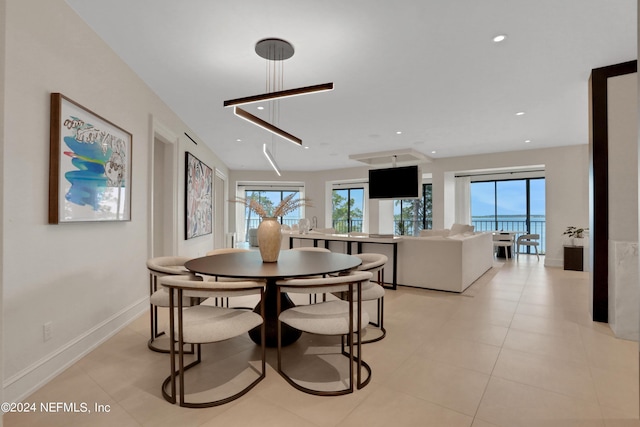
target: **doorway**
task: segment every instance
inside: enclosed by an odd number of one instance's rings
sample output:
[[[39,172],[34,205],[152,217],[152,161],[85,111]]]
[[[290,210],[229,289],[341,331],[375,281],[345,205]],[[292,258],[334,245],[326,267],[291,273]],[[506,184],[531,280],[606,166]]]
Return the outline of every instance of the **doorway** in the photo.
[[[151,257],[170,256],[177,254],[176,218],[177,212],[177,178],[176,139],[165,132],[159,132],[155,129],[154,134],[152,153],[151,178],[151,216],[150,243]]]

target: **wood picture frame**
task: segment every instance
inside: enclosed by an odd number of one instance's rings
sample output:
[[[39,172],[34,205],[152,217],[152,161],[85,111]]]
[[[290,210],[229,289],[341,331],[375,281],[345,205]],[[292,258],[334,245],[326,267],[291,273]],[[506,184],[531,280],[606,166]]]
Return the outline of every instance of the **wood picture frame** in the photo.
[[[63,95],[59,93],[51,93],[49,197],[49,224],[86,222],[131,221],[131,176],[132,154],[132,134]]]

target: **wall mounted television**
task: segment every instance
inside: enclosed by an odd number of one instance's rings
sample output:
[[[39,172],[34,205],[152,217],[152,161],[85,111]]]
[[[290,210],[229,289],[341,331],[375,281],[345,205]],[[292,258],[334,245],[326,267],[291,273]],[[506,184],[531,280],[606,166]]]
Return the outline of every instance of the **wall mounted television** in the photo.
[[[381,169],[369,169],[369,199],[416,199],[422,197],[422,182],[420,170],[417,166],[400,167]]]

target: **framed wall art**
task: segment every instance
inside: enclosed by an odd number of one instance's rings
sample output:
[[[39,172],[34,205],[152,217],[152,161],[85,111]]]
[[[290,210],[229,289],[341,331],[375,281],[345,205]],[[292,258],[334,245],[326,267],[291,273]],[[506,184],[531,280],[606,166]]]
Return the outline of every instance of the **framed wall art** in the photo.
[[[49,198],[49,224],[81,222],[131,221],[131,169],[132,135],[128,132],[59,93],[51,93],[50,151]]]
[[[185,194],[186,209],[185,210],[185,238],[189,239],[213,233],[212,232],[213,212],[212,199],[213,170],[206,165],[189,152],[185,152],[186,161]]]

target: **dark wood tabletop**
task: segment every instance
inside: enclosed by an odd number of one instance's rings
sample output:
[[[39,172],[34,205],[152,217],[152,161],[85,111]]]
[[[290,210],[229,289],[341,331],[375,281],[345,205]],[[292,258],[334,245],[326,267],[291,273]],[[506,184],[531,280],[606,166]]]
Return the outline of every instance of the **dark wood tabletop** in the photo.
[[[277,262],[269,263],[263,262],[258,251],[228,253],[198,258],[188,261],[184,266],[189,270],[196,273],[213,276],[237,278],[251,278],[274,279],[298,277],[334,273],[352,269],[360,265],[361,260],[353,256],[338,253],[287,250],[281,251]]]

